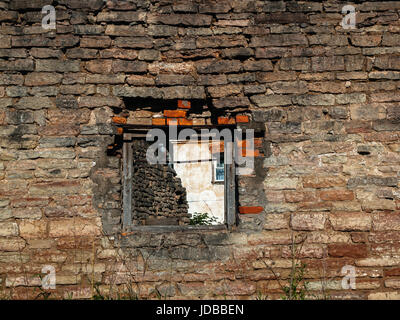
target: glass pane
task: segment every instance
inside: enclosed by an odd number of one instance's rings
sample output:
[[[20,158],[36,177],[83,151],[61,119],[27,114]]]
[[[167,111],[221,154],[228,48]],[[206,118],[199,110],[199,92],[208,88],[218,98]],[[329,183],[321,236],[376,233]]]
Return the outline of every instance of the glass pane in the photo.
[[[224,179],[224,168],[222,164],[222,168],[217,167],[216,170],[216,181],[223,181]]]

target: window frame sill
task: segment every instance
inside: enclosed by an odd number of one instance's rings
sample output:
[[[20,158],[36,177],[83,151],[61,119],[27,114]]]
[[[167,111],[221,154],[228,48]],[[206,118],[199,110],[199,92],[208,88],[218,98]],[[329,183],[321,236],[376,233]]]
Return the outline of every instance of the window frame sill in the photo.
[[[179,232],[190,232],[213,231],[231,231],[227,224],[220,224],[218,225],[186,225],[182,226],[176,225],[159,226],[155,225],[149,226],[151,225],[145,226],[131,226],[127,232],[128,233],[142,232],[155,233]]]

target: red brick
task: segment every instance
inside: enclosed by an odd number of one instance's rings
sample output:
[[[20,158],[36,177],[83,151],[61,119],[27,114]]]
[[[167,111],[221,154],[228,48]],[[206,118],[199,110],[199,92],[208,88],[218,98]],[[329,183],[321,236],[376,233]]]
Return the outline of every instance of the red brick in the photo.
[[[393,269],[385,270],[384,271],[384,275],[385,277],[396,276],[400,276],[400,268],[391,268]]]
[[[246,115],[236,115],[236,122],[239,123],[248,123],[249,121],[249,117]]]
[[[367,233],[359,232],[353,232],[355,233],[351,233],[351,238],[353,242],[358,243],[365,243],[367,240]]]
[[[223,124],[221,125],[228,124],[235,124],[236,122],[234,118],[222,117],[218,117],[218,124]]]
[[[213,142],[209,144],[209,149],[211,153],[216,154],[214,153],[219,153],[224,152],[224,141],[216,141],[218,142]]]
[[[400,231],[400,212],[394,212],[392,213],[378,213],[373,215],[373,227],[374,231]]]
[[[152,124],[155,125],[164,125],[166,124],[166,120],[163,118],[152,118]]]
[[[178,124],[181,125],[192,126],[193,124],[193,120],[183,118],[179,118],[178,120]]]
[[[92,248],[93,244],[93,237],[65,237],[57,239],[57,240],[56,246],[57,244],[57,249],[71,249],[78,248],[87,249]]]
[[[127,123],[127,119],[122,117],[114,116],[112,119],[113,122],[116,123],[121,124],[125,124]]]
[[[379,232],[369,233],[368,238],[370,243],[396,243],[400,242],[400,233],[397,231],[382,231],[384,232]]]
[[[251,145],[251,141],[249,140],[238,140],[237,142],[237,146],[239,147],[246,148],[246,147]],[[257,138],[253,139],[253,146],[256,148],[258,148],[262,146],[262,139],[260,138]]]
[[[167,121],[167,125],[178,125],[178,120],[175,118],[168,118]]]
[[[242,157],[256,157],[260,156],[260,154],[258,150],[243,149],[243,147],[241,151]]]
[[[187,111],[181,110],[164,110],[164,115],[165,117],[176,118],[182,118],[186,117],[186,115]]]
[[[258,148],[262,147],[263,139],[261,138],[254,138],[254,147]]]
[[[259,206],[249,207],[251,206],[241,206],[243,207],[239,207],[239,213],[244,214],[257,214],[262,212],[263,211],[263,207]]]
[[[191,102],[186,100],[178,100],[178,108],[185,109],[190,109],[191,107]]]
[[[367,250],[367,246],[364,244],[329,244],[328,247],[328,252],[329,256],[336,257],[343,257],[360,258],[367,257],[368,252]]]

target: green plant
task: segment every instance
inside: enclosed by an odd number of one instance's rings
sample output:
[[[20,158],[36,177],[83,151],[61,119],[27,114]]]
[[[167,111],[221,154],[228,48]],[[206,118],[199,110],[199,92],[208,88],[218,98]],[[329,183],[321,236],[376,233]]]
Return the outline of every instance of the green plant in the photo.
[[[35,287],[35,292],[38,289],[40,291],[34,299],[35,300],[42,298],[44,299],[42,300],[49,300],[50,295],[51,297],[51,292],[49,292],[43,289],[41,285],[40,287],[36,288]],[[42,283],[43,282],[43,278],[41,274],[37,274],[37,275],[40,279]]]
[[[196,213],[193,213],[191,218],[190,219],[190,225],[211,225],[218,220],[215,217],[211,216],[210,217],[208,213],[200,213],[194,212]]]
[[[94,295],[93,293],[92,299],[95,300],[111,300],[110,297],[108,297],[101,293],[100,289],[99,287],[100,283],[97,283],[93,285],[93,287],[96,293]]]
[[[306,268],[306,264],[302,263],[295,263],[294,268],[292,268],[291,277],[289,284],[285,286],[284,285],[282,289],[285,295],[281,297],[284,300],[305,300],[306,295],[307,291],[307,285],[304,281],[304,273]]]
[[[298,256],[299,256],[306,238],[301,239],[300,244],[299,250],[296,250],[296,241],[293,232],[291,236],[292,243],[290,247],[291,251],[291,255],[290,257],[292,265],[290,274],[287,285],[283,285],[280,280],[280,277],[275,273],[274,269],[263,260],[262,260],[267,269],[268,269],[272,272],[280,287],[284,294],[282,297],[283,300],[306,300],[307,288],[307,282],[304,281],[304,277],[306,268],[306,264],[302,262],[298,262]],[[258,298],[263,297],[259,294]]]
[[[265,294],[260,291],[257,291],[257,295],[256,300],[268,300],[268,295]]]

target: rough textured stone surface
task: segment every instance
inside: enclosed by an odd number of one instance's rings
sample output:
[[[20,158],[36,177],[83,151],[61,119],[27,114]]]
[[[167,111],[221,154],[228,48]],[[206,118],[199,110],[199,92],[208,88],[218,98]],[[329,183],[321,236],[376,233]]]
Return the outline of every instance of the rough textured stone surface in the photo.
[[[57,288],[50,297],[90,298],[92,279],[106,291],[112,282],[122,288],[134,280],[139,298],[156,298],[160,295],[172,298],[256,298],[261,294],[277,300],[283,296],[278,281],[267,266],[275,268],[285,286],[291,270],[291,244],[302,248],[297,257],[307,263],[306,276],[313,294],[321,294],[321,270],[330,278],[329,295],[336,299],[399,299],[400,255],[400,198],[399,194],[400,124],[399,1],[356,1],[357,25],[355,30],[345,30],[340,26],[342,5],[340,1],[192,0],[142,0],[138,1],[60,0],[56,2],[57,32],[41,29],[41,7],[53,1],[0,0],[0,209],[0,285],[14,298],[36,298],[40,283],[38,275],[45,264],[54,266],[57,273]],[[245,151],[255,156],[255,170],[237,169],[237,206],[249,209],[238,213],[237,226],[231,230],[216,230],[165,232],[136,231],[132,234],[122,229],[120,132],[114,123],[163,125],[172,121],[162,111],[179,107],[189,116],[179,119],[181,125],[236,124],[256,130],[255,149]],[[356,267],[356,290],[346,290],[341,287],[341,269],[345,264]],[[136,199],[146,200],[137,192]]]

